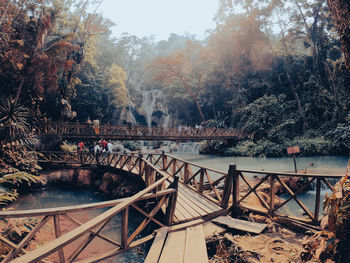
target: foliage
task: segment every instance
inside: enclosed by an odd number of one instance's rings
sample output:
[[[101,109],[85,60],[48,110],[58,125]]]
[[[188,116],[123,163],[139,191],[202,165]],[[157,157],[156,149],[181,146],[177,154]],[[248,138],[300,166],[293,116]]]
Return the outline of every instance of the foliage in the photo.
[[[326,261],[327,259],[331,259],[337,262],[347,262],[350,256],[348,245],[350,241],[350,187],[349,172],[350,164],[349,162],[346,176],[334,185],[334,190],[331,195],[326,194],[324,205],[324,216],[321,222],[322,230],[309,239],[307,243],[306,242],[307,253],[304,254],[304,258],[308,260],[312,258],[316,260]]]
[[[77,151],[77,145],[75,144],[70,143],[66,141],[62,141],[64,142],[60,145],[61,150],[63,150],[65,152],[76,153]]]

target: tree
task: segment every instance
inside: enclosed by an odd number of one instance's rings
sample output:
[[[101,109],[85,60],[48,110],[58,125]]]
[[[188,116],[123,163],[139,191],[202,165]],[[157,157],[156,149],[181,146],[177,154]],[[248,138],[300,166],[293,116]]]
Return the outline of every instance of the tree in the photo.
[[[347,0],[327,0],[330,9],[336,22],[337,29],[339,34],[345,59],[345,63],[348,69],[350,70],[350,29],[349,25],[350,17],[350,2]]]
[[[112,99],[111,101],[112,105],[116,108],[124,107],[128,105],[128,101],[126,85],[125,83],[127,74],[126,73],[123,69],[115,64],[112,64],[108,71],[106,76],[107,80],[106,86],[110,91]]]
[[[181,85],[194,102],[202,122],[206,121],[199,101],[199,97],[203,88],[203,84],[208,76],[208,74],[214,61],[212,52],[197,42],[189,41],[184,49],[179,50],[173,53],[169,56],[164,57],[160,56],[155,59],[150,66],[149,69],[153,70],[154,74],[154,80],[160,81],[165,85],[170,85],[176,83],[177,85]]]

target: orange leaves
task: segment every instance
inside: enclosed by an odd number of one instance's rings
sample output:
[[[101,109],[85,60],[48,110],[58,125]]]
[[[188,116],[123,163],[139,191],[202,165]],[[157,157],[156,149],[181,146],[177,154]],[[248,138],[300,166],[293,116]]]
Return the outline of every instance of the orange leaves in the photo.
[[[74,63],[75,63],[75,61],[70,59],[68,59],[67,61],[66,59],[65,66],[65,70],[67,71],[71,71]]]
[[[22,63],[16,63],[16,66],[18,70],[22,70],[24,66]]]

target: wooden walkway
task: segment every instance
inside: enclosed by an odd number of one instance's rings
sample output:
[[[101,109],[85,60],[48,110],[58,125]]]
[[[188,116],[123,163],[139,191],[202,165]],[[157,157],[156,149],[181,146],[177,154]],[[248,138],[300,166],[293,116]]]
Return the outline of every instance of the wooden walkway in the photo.
[[[0,211],[0,218],[34,217],[38,219],[37,223],[19,244],[15,244],[6,238],[0,235],[0,241],[6,244],[11,251],[2,262],[22,263],[27,262],[44,262],[56,255],[55,261],[62,262],[100,262],[150,241],[154,240],[146,262],[207,262],[205,243],[205,222],[211,220],[219,225],[208,225],[213,229],[220,229],[223,225],[229,228],[255,233],[260,233],[264,229],[265,225],[239,220],[226,216],[230,211],[234,212],[240,208],[275,217],[290,218],[286,215],[281,214],[276,211],[291,200],[295,200],[310,218],[309,223],[319,224],[318,216],[320,199],[320,191],[322,182],[330,189],[334,188],[327,179],[342,177],[329,175],[284,173],[261,171],[238,170],[235,165],[230,165],[228,172],[219,171],[164,154],[105,154],[50,152],[43,152],[38,155],[40,163],[74,165],[78,164],[100,166],[107,166],[111,169],[122,170],[141,177],[146,184],[146,188],[133,196],[122,199],[90,204],[67,207],[21,211]],[[53,224],[55,239],[29,252],[28,246],[38,232],[45,227],[50,220]],[[308,184],[317,181],[316,189],[315,212],[313,213],[296,197]],[[102,231],[111,219],[118,214],[121,216],[120,240],[114,240],[103,235]],[[86,247],[97,239],[106,242],[114,247],[106,252],[99,252],[93,257],[83,257],[82,255]],[[111,208],[95,217],[84,222],[79,221],[71,214],[103,207]],[[278,181],[290,194],[289,198],[282,203],[275,204],[274,197],[274,181]],[[283,179],[294,176],[308,178],[304,185],[298,190],[294,192],[284,183]],[[129,209],[137,210],[144,219],[134,230],[129,228]],[[251,196],[256,196],[256,201],[266,209],[262,211],[256,208],[251,208],[244,202]],[[160,227],[156,234],[141,235],[151,221]],[[268,182],[270,199],[266,200],[257,190],[264,182]],[[75,227],[69,231],[62,232],[60,220],[65,219],[72,221]],[[254,175],[262,175],[254,184],[245,177],[248,172]],[[239,192],[240,180],[249,188],[244,192]],[[73,252],[67,250],[67,246],[72,245],[76,247]],[[140,205],[145,202],[151,205],[147,208]],[[305,222],[305,217],[296,219]]]
[[[152,246],[145,259],[145,263],[208,263],[208,258],[203,225],[199,224],[200,225],[190,226],[182,230],[172,231],[174,232],[168,232],[169,228],[165,227],[158,230],[157,234],[153,242]]]
[[[168,128],[158,127],[136,126],[106,125],[99,125],[97,129],[91,124],[69,123],[61,122],[63,123],[44,123],[43,127],[41,130],[42,133],[59,135],[66,139],[78,139],[82,140],[89,139],[97,139],[102,138],[110,140],[191,140],[208,140],[223,139],[221,140],[236,139],[253,138],[253,135],[236,129],[212,128],[197,128],[189,127],[178,129],[180,128]]]

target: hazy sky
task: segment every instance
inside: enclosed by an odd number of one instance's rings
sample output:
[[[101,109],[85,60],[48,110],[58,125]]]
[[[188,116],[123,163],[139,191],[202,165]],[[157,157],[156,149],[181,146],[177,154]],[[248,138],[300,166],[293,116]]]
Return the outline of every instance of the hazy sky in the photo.
[[[106,17],[112,20],[117,25],[113,27],[113,35],[117,36],[124,32],[126,32],[140,37],[154,35],[156,40],[167,40],[170,33],[182,34],[186,33],[195,34],[200,37],[203,37],[206,29],[213,29],[215,25],[213,18],[218,8],[218,4],[219,0],[104,0],[99,9]]]

